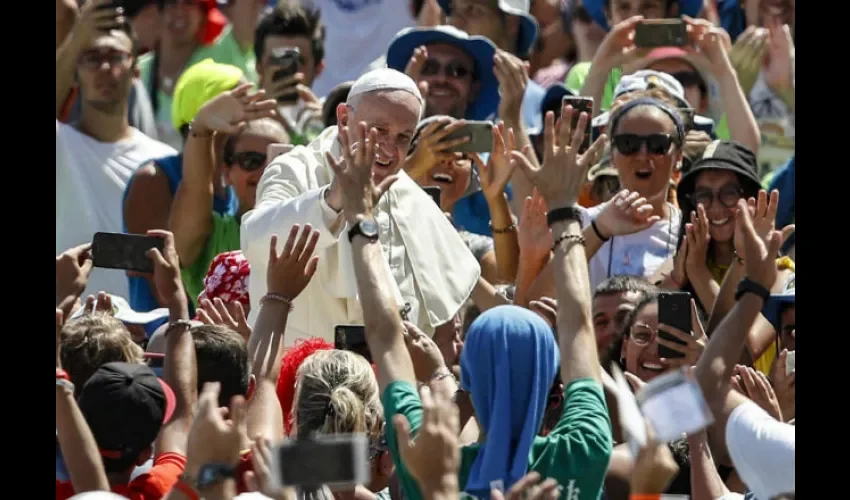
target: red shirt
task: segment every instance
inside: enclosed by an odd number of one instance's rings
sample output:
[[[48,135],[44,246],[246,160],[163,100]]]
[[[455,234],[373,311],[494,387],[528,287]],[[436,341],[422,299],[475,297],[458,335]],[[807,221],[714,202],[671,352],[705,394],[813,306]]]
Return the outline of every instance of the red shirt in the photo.
[[[252,454],[252,450],[246,450],[241,453],[239,462],[236,467],[235,477],[237,485],[237,492],[239,494],[248,492],[244,477],[245,473],[249,471],[253,471],[253,464],[251,460]]]
[[[113,486],[112,492],[122,495],[131,500],[160,500],[169,492],[185,469],[186,457],[176,453],[163,453],[156,456],[153,465],[149,471],[137,477],[126,485]],[[71,483],[56,480],[56,500],[65,500],[71,498],[75,494]]]

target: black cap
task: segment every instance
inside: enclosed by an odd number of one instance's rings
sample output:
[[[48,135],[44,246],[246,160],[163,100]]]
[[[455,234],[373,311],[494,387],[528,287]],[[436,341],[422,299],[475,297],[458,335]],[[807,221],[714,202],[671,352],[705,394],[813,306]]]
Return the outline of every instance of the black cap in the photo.
[[[717,140],[710,143],[700,157],[685,171],[677,186],[677,198],[681,207],[685,198],[693,194],[696,178],[699,172],[710,169],[730,171],[738,175],[745,197],[755,196],[761,188],[761,183],[757,173],[758,165],[756,155],[747,147],[735,141]]]
[[[175,405],[175,396],[170,387],[157,377],[147,365],[134,363],[112,362],[100,366],[82,388],[78,404],[94,436],[103,458],[120,459],[139,452],[154,442],[163,424],[172,416]]]

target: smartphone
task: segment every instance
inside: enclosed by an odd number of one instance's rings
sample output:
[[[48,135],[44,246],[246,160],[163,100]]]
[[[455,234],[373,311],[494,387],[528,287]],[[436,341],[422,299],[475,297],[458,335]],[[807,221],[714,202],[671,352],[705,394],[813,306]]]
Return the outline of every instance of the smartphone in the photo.
[[[688,40],[686,25],[684,21],[680,19],[648,19],[640,22],[635,28],[635,35],[634,39],[635,45],[639,48],[674,47],[681,47],[685,46]]]
[[[423,187],[424,191],[434,200],[438,207],[441,206],[441,188],[438,186],[427,186]]]
[[[586,127],[585,138],[579,151],[580,153],[584,153],[590,146],[593,129],[592,124],[594,101],[592,97],[572,96],[564,96],[562,100],[562,107],[568,104],[571,105],[574,110],[572,121],[572,129],[576,129],[578,122],[580,113],[584,112],[588,114],[588,118]]]
[[[692,108],[679,108],[679,111],[683,118],[684,122],[683,124],[685,132],[687,132],[694,129],[695,115],[695,110]]]
[[[351,351],[362,356],[372,363],[372,357],[368,347],[365,335],[365,327],[360,325],[338,325],[334,327],[335,333],[335,349]]]
[[[465,126],[457,130],[446,136],[443,140],[447,141],[464,137],[470,137],[470,141],[447,150],[451,152],[470,153],[481,153],[490,152],[492,148],[493,132],[493,123],[489,121],[469,121]]]
[[[271,477],[276,489],[283,487],[317,488],[324,485],[334,488],[352,487],[359,484],[368,484],[371,478],[369,463],[369,440],[365,434],[340,434],[336,435],[314,435],[309,438],[285,441],[272,450]]]
[[[144,273],[153,273],[153,261],[148,258],[146,254],[149,249],[156,248],[162,253],[164,249],[164,238],[133,234],[99,232],[94,234],[92,245],[93,266],[103,268],[129,270]]]
[[[786,356],[785,367],[787,376],[796,371],[795,370],[796,351],[789,351]]]
[[[691,314],[690,293],[678,291],[676,292],[660,292],[658,298],[658,308],[659,322],[678,329],[684,332],[691,332]],[[680,358],[685,355],[665,346],[658,345],[658,355],[664,358]],[[658,334],[661,339],[683,345],[687,345],[682,341],[666,332],[659,330]]]
[[[271,78],[276,82],[290,77],[298,72],[303,62],[303,58],[298,48],[294,47],[273,48],[269,62],[270,64],[278,68]],[[278,102],[292,103],[297,101],[298,97],[297,93],[292,93],[277,98]]]

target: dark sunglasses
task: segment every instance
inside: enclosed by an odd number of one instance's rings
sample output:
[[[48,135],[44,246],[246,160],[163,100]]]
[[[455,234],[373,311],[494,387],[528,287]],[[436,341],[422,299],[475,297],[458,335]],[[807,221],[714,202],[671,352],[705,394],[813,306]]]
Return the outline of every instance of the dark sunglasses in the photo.
[[[231,158],[231,164],[236,164],[242,169],[249,172],[255,171],[262,168],[265,164],[267,159],[266,155],[262,153],[252,152],[244,152],[234,153]]]
[[[701,205],[708,210],[716,199],[724,208],[734,208],[743,195],[743,190],[738,186],[729,185],[723,187],[717,191],[713,191],[709,189],[697,189],[687,197],[694,207]]]
[[[439,61],[432,59],[427,59],[420,72],[420,76],[432,77],[441,74],[448,78],[467,78],[472,72],[470,69],[461,63],[453,62],[443,65]]]
[[[621,154],[629,156],[638,153],[644,143],[649,154],[658,155],[664,155],[668,153],[672,144],[674,143],[674,138],[669,134],[656,134],[642,135],[627,133],[613,135],[613,145]]]
[[[96,51],[90,51],[83,53],[79,60],[81,66],[92,69],[100,68],[103,64],[105,62],[111,67],[122,65],[126,63],[130,60],[131,56],[129,53],[117,51],[112,51],[104,53]]]
[[[700,74],[695,72],[684,71],[686,72],[679,72],[671,73],[671,76],[677,80],[684,88],[695,86],[699,87],[701,89],[705,89],[705,84]]]

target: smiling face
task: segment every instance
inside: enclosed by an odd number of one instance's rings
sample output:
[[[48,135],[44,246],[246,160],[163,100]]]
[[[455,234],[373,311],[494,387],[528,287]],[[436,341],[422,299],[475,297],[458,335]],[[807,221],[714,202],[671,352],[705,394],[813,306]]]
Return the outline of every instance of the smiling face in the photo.
[[[677,131],[675,123],[666,113],[653,106],[640,105],[631,109],[619,119],[613,132],[612,162],[618,173],[622,188],[636,191],[651,202],[666,199],[674,166],[681,161],[681,149],[675,142]],[[617,136],[620,135],[633,139],[638,137],[637,142],[643,142],[635,152],[622,151],[623,147],[619,146]],[[653,142],[663,142],[654,138],[666,136],[675,140],[662,152],[655,148]]]
[[[235,138],[230,163],[225,165],[225,172],[229,183],[233,186],[234,192],[239,202],[240,212],[244,213],[253,208],[255,204],[257,187],[265,168],[270,160],[266,154],[269,145],[275,143],[288,143],[288,137],[282,127],[274,121],[269,119],[256,121],[249,124],[250,128]]]
[[[441,115],[447,115],[456,118],[463,118],[469,103],[475,100],[477,88],[473,78],[474,60],[468,53],[456,46],[441,43],[427,45],[427,57],[420,74],[420,80],[428,83],[428,92],[426,100],[426,116]]]
[[[607,357],[608,351],[618,335],[623,331],[627,317],[637,304],[642,296],[641,292],[635,291],[627,291],[594,296],[592,304],[594,327],[597,345],[601,361],[603,356]]]
[[[104,113],[127,113],[123,106],[127,102],[134,74],[134,59],[132,55],[133,45],[129,36],[123,31],[114,30],[106,34],[97,37],[81,55],[77,67],[77,76],[84,103]]]
[[[196,44],[198,34],[204,22],[204,11],[200,0],[165,0],[162,14],[162,18],[164,29],[164,33],[172,43],[177,46],[183,46]]]
[[[734,238],[736,206],[738,201],[741,197],[741,186],[737,176],[732,172],[725,170],[706,170],[697,174],[694,191],[691,197],[692,205],[702,204],[705,209],[710,225],[708,230],[712,240],[718,242],[728,242]]]
[[[421,102],[408,91],[394,90],[392,91],[377,91],[358,96],[348,104],[341,104],[336,108],[339,127],[348,126],[354,142],[359,132],[355,131],[359,123],[365,122],[369,128],[375,128],[377,132],[376,158],[373,164],[373,178],[376,185],[388,176],[395,174],[402,168],[421,114]]]
[[[633,324],[622,345],[621,355],[625,360],[626,370],[647,382],[665,372],[658,353],[658,345],[656,341],[658,328],[658,302],[651,302],[637,312]]]
[[[472,161],[466,156],[450,161],[444,161],[437,164],[428,172],[424,178],[415,179],[417,183],[424,187],[435,186],[441,188],[440,201],[441,209],[445,212],[450,212],[458,200],[462,197],[469,187],[471,181],[472,165]]]

